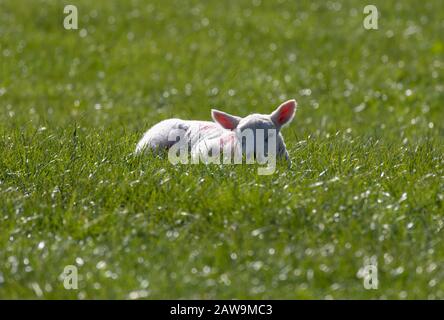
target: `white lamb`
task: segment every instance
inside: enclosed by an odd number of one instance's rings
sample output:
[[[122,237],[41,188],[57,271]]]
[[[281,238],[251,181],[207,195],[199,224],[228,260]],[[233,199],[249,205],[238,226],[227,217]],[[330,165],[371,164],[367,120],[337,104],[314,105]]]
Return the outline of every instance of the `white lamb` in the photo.
[[[175,119],[169,119],[160,122],[149,129],[138,143],[136,149],[136,153],[140,153],[146,150],[153,150],[178,148],[179,144],[187,146],[187,150],[191,152],[191,158],[198,158],[203,155],[208,156],[209,150],[227,152],[233,151],[235,155],[244,154],[248,158],[262,159],[267,156],[284,157],[291,164],[290,158],[280,130],[285,125],[290,123],[294,116],[297,105],[296,100],[290,100],[283,103],[269,115],[259,114],[252,114],[243,118],[212,109],[212,117],[215,122]],[[250,142],[246,139],[248,131],[252,133]]]

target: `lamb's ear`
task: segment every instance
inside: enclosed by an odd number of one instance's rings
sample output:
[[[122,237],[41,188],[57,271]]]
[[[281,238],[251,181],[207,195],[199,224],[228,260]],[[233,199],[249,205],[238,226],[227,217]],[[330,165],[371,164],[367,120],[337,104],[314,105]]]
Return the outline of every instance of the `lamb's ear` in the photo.
[[[241,119],[240,117],[234,116],[224,112],[214,109],[211,110],[213,120],[224,128],[227,129],[232,130],[236,128],[238,124]]]
[[[271,118],[277,128],[279,128],[291,122],[295,114],[297,104],[296,100],[292,99],[287,101],[283,103],[271,114]]]

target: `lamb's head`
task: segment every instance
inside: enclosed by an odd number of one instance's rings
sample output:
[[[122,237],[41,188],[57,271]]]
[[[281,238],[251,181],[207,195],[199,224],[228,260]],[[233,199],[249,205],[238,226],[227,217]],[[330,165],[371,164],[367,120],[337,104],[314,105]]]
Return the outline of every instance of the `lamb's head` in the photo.
[[[251,114],[243,118],[231,115],[221,111],[212,109],[212,116],[213,120],[224,128],[230,130],[235,131],[240,141],[242,141],[242,152],[248,156],[251,152],[256,158],[262,153],[268,157],[269,143],[272,149],[269,151],[280,157],[284,157],[290,161],[282,135],[280,131],[283,127],[291,122],[294,116],[296,110],[297,104],[295,100],[290,100],[283,103],[274,111],[270,115],[262,114]],[[274,143],[275,149],[272,147]]]

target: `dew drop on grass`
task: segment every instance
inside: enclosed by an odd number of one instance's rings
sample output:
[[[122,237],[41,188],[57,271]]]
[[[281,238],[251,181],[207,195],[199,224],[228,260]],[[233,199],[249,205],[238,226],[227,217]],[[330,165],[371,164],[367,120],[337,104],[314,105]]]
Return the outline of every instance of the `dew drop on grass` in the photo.
[[[211,267],[207,266],[204,266],[202,272],[203,270],[204,275],[207,275],[211,273]]]
[[[255,271],[259,271],[262,267],[263,266],[263,262],[261,261],[256,261],[252,263],[251,266]]]
[[[308,269],[306,275],[308,281],[311,281],[314,277],[314,271],[312,269]]]
[[[106,262],[104,261],[99,261],[96,266],[96,268],[100,270],[105,268],[106,266]]]
[[[404,268],[401,266],[400,266],[391,272],[395,275],[399,275],[403,273],[404,272]]]
[[[400,199],[399,198],[399,203],[401,203],[406,200],[407,200],[407,193],[403,193]]]
[[[75,261],[78,266],[82,266],[84,264],[84,260],[82,258],[78,257],[75,259]]]
[[[43,296],[43,292],[38,283],[34,282],[32,284],[31,282],[31,287],[36,295],[36,296],[41,297]]]
[[[337,212],[336,212],[333,217],[334,222],[339,222],[340,218],[340,214]]]
[[[426,269],[428,273],[430,273],[434,271],[437,267],[437,264],[433,262],[431,263],[427,266],[427,269]]]
[[[436,279],[431,279],[428,284],[430,288],[431,287],[435,287],[437,283]]]
[[[87,30],[83,28],[83,29],[80,30],[79,34],[81,38],[85,38],[88,34],[88,31]]]
[[[360,104],[354,108],[354,112],[358,113],[362,112],[365,108],[366,107],[365,103],[362,103]]]
[[[134,300],[148,297],[149,293],[149,291],[145,290],[139,290],[137,291],[133,291],[129,293],[128,297],[130,300]]]
[[[325,273],[329,273],[330,272],[330,268],[326,265],[325,264],[321,264],[319,267],[320,270]]]
[[[300,91],[300,95],[303,96],[310,96],[312,92],[310,88],[306,88],[301,90]]]

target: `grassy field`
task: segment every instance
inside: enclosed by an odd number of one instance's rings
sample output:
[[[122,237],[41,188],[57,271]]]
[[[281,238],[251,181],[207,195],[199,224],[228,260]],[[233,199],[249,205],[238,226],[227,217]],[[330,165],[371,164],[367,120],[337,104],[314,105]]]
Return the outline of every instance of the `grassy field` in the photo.
[[[141,1],[90,1],[84,0],[62,1],[0,0],[0,298],[149,298],[285,298],[444,299],[444,38],[444,8],[441,1],[372,1],[380,11],[379,30],[365,30],[363,25],[365,1]],[[256,166],[172,166],[165,157],[133,156],[136,143],[152,124],[170,117],[209,120],[212,106],[240,116],[253,112],[269,113],[281,102],[294,97],[300,106],[292,124],[283,132],[294,165],[289,171],[283,163],[272,176],[258,176]],[[379,289],[366,291],[358,274],[370,256],[378,262]],[[64,4],[76,4],[79,14],[79,30],[63,29]],[[66,265],[78,266],[78,290],[65,290],[61,276]]]

